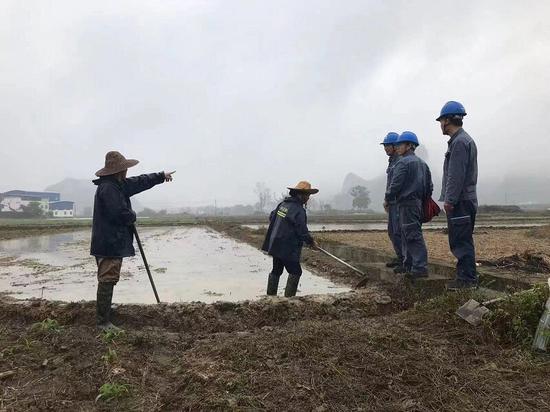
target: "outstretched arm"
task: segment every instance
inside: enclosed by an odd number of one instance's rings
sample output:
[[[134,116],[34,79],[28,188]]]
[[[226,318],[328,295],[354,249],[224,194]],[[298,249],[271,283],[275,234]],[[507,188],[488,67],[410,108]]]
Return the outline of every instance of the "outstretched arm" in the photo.
[[[130,197],[134,195],[149,189],[158,184],[165,182],[171,182],[173,179],[172,175],[175,171],[166,173],[164,172],[157,173],[145,174],[138,176],[128,178],[124,180],[124,191],[126,196]]]

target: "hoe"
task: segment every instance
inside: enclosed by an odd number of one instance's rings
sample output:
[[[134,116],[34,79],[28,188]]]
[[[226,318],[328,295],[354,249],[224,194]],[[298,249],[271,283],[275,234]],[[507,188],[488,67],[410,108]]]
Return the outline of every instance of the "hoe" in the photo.
[[[355,288],[358,288],[364,286],[369,279],[369,276],[365,274],[365,273],[346,262],[334,255],[329,252],[318,246],[317,249],[323,253],[328,256],[349,268],[363,276],[363,277],[355,286]]]

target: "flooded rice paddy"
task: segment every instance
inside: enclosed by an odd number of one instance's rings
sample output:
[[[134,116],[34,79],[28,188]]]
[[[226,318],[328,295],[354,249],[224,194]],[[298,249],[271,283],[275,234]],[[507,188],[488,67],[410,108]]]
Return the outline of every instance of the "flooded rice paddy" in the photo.
[[[235,301],[257,298],[265,294],[267,275],[271,269],[271,258],[249,245],[236,241],[206,227],[166,228],[142,229],[140,234],[161,301],[168,302],[202,301],[208,303],[220,300]],[[7,292],[18,298],[28,298],[32,297],[66,301],[95,300],[97,282],[95,259],[89,255],[90,232],[86,230],[69,233],[48,235],[0,241],[0,291]],[[154,303],[155,299],[142,261],[136,246],[137,256],[123,260],[121,280],[116,286],[113,301],[120,303]],[[340,292],[349,290],[304,269],[299,288],[298,295]],[[286,272],[281,278],[279,294],[282,294],[286,280]]]

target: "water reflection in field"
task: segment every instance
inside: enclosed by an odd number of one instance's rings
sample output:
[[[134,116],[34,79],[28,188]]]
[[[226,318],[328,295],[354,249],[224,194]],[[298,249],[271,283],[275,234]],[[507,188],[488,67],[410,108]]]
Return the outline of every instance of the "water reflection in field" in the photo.
[[[199,227],[144,229],[141,235],[144,247],[161,300],[166,302],[187,301],[213,302],[219,300],[235,301],[256,298],[264,294],[267,276],[271,268],[271,259],[250,245],[238,242],[208,228]],[[64,301],[95,300],[96,282],[96,267],[94,258],[89,255],[89,231],[79,231],[71,233],[48,235],[4,241],[0,241],[0,291],[12,292],[17,298],[40,297]],[[122,303],[155,303],[154,297],[140,256],[124,259],[120,282],[115,289],[114,301]],[[299,289],[299,295],[349,290],[304,270]],[[281,283],[281,293],[286,278],[284,274]]]

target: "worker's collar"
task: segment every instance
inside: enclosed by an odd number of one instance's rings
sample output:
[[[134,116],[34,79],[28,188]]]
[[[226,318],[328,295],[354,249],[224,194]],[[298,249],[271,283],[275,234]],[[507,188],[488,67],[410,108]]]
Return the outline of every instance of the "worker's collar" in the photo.
[[[95,185],[98,185],[104,182],[111,182],[121,187],[125,183],[120,181],[113,175],[109,175],[107,176],[103,176],[99,178],[92,181]]]
[[[463,129],[461,126],[453,135],[452,134],[449,140],[448,139],[448,144],[450,144]]]
[[[299,198],[296,196],[289,196],[285,198],[285,201],[289,202],[293,202],[302,203],[300,198]]]
[[[411,150],[412,151],[409,151],[403,154],[402,157],[406,157],[411,155],[415,155],[415,152]]]

